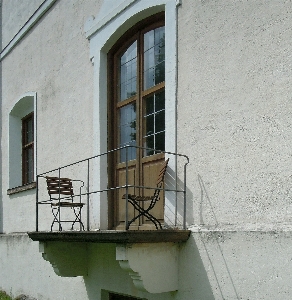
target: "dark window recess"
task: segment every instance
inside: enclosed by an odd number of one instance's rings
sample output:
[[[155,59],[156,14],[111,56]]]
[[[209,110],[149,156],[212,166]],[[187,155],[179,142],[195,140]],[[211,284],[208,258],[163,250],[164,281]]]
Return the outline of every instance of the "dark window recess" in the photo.
[[[34,115],[35,114],[31,113],[29,115],[25,116],[22,120],[22,184],[24,185],[28,184],[32,182],[34,177]]]
[[[111,294],[113,293],[109,294],[109,300],[138,300],[141,298],[136,298],[122,295],[116,294]]]

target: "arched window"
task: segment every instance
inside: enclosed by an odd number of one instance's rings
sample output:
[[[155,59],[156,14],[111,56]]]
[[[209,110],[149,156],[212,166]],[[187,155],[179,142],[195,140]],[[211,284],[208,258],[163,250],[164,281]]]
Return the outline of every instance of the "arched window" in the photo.
[[[97,16],[88,19],[85,25],[86,36],[90,43],[90,58],[94,68],[94,104],[92,113],[94,122],[93,143],[93,154],[102,153],[129,142],[133,145],[149,146],[158,149],[164,149],[171,152],[176,152],[176,102],[177,80],[177,7],[181,1],[173,0],[155,0],[151,1],[119,0],[119,6],[113,6],[110,1],[104,1],[102,6]],[[141,83],[143,75],[141,70],[143,61],[142,57],[143,34],[165,25],[165,81],[155,82],[154,86],[144,89],[145,83]],[[121,210],[115,204],[116,198],[103,193],[99,193],[93,203],[90,227],[106,229],[119,226],[118,215]],[[119,95],[117,84],[124,78],[117,74],[119,64],[118,57],[122,57],[134,42],[139,31],[140,36],[137,40],[137,66],[140,75],[136,78],[127,78],[123,87],[123,93],[127,98],[117,102],[114,101],[123,97]],[[93,179],[95,186],[101,190],[116,183],[113,178],[116,170],[120,167],[120,176],[123,172],[122,163],[124,153],[121,153],[109,162],[102,158],[94,168],[95,175]],[[142,158],[140,163],[135,164],[138,168],[132,166],[132,177],[143,168],[155,167],[154,158],[158,158],[159,154],[151,155],[145,155],[134,151],[131,155],[136,156],[136,160]],[[159,210],[159,219],[164,219],[165,223],[175,223],[173,209],[173,200],[166,194],[164,208]],[[159,92],[165,93],[165,130],[158,127],[164,122],[156,122],[156,114],[164,115],[156,104],[156,100],[162,96]],[[145,99],[150,96],[149,101],[156,105],[150,114],[151,104],[143,119],[141,98]],[[130,116],[136,120],[135,129],[131,127],[131,121],[122,122],[123,117]],[[156,67],[151,60],[149,66],[149,73],[153,75],[152,71],[157,72],[162,64]],[[129,97],[126,93],[130,93],[135,80],[138,80],[136,94]],[[122,135],[118,132],[119,124],[125,129],[133,130]],[[175,161],[171,160],[168,165],[173,169]],[[135,102],[135,112],[133,107],[135,97],[140,100]],[[116,116],[127,111],[120,119]],[[148,122],[148,131],[143,121]],[[130,65],[131,59],[123,67]],[[145,164],[149,156],[149,165]],[[149,53],[154,50],[151,46]],[[149,179],[145,178],[144,185]],[[160,138],[164,134],[164,141]],[[104,176],[106,169],[108,176]],[[125,106],[128,100],[129,107]],[[151,124],[150,119],[155,120]]]
[[[24,189],[14,189],[14,188],[28,185],[34,181],[35,157],[35,117],[34,110],[36,97],[36,93],[27,93],[18,100],[10,112],[9,117],[9,188],[12,189],[11,193],[18,192]]]
[[[109,74],[113,75],[110,88],[109,105],[109,150],[129,145],[136,146],[129,149],[126,156],[126,149],[116,152],[115,156],[111,158],[111,171],[109,175],[112,186],[121,186],[125,184],[125,162],[127,156],[130,166],[129,174],[130,184],[137,186],[155,186],[151,174],[155,174],[164,158],[164,154],[154,151],[158,150],[165,151],[165,40],[164,13],[159,13],[140,22],[123,35],[109,53]],[[121,199],[123,190],[112,193],[113,213],[114,217],[113,228],[124,228],[124,203],[116,199]],[[161,200],[155,211],[156,218],[163,220],[164,211],[163,210],[164,204]],[[141,218],[131,227],[136,228],[152,226]],[[140,193],[147,194],[147,191],[141,189]],[[154,193],[151,189],[148,194]]]

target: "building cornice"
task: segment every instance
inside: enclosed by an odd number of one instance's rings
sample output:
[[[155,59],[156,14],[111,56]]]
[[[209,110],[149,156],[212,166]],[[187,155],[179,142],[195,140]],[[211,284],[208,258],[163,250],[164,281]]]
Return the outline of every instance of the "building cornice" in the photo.
[[[22,27],[18,32],[2,50],[0,54],[0,61],[2,61],[5,56],[9,54],[18,43],[29,31],[41,18],[52,6],[57,0],[45,0],[41,5],[28,20]]]

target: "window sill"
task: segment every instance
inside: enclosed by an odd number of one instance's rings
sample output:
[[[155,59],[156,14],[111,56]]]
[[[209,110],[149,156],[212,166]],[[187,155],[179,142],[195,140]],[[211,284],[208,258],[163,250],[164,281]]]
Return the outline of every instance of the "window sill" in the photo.
[[[18,193],[32,189],[36,188],[36,182],[33,182],[22,186],[14,187],[16,188],[11,188],[7,190],[7,195],[10,195]]]

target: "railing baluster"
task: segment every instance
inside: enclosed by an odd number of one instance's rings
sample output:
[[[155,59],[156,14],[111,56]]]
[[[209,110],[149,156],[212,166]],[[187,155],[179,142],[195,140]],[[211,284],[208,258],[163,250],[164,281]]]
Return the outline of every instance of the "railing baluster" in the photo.
[[[184,204],[183,219],[183,229],[186,229],[186,167],[188,163],[187,162],[184,166],[184,188],[183,192],[184,196]]]
[[[128,220],[128,146],[126,146],[126,206],[125,210],[126,208],[125,221],[125,229],[127,230],[129,229]]]
[[[89,212],[90,214],[89,207],[89,200],[90,186],[89,188],[90,180],[89,178],[90,174],[90,161],[88,158],[87,163],[87,231],[89,231],[90,224],[89,219]]]
[[[59,225],[59,231],[61,231],[61,218],[60,213],[61,215],[60,202],[61,195],[60,186],[61,188],[60,184],[61,184],[59,179],[59,199],[58,198],[59,202],[58,209]],[[58,175],[60,180],[61,177],[60,175],[61,173],[61,171],[59,167]]]
[[[36,190],[37,188],[36,193],[36,232],[38,232],[38,227],[39,229],[38,224],[38,217],[39,213],[38,208],[39,210],[38,204],[39,206],[38,201],[38,195],[39,191],[38,182],[38,176],[36,176]]]

